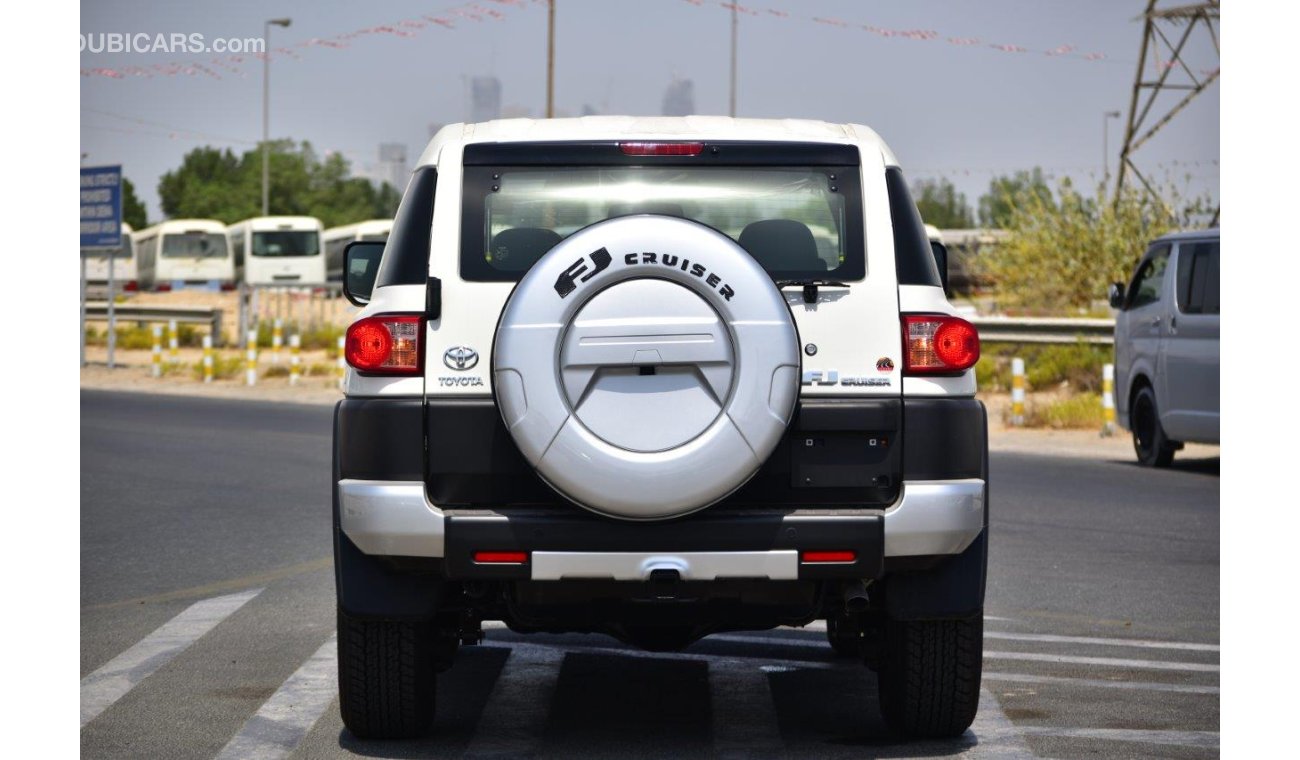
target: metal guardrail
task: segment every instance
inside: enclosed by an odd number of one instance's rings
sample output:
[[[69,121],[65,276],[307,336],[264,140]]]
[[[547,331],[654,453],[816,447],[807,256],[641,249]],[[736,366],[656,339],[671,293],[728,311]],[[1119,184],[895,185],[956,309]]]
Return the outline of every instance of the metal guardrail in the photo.
[[[977,317],[970,320],[977,327],[982,341],[997,342],[1071,344],[1079,342],[1102,345],[1114,345],[1114,319],[1081,318]]]
[[[209,325],[214,344],[221,345],[221,327],[223,315],[223,309],[208,307],[153,306],[125,304],[115,304],[114,313],[115,320],[131,322],[170,322],[204,324]],[[86,302],[86,320],[106,321],[108,317],[108,304],[104,302]]]

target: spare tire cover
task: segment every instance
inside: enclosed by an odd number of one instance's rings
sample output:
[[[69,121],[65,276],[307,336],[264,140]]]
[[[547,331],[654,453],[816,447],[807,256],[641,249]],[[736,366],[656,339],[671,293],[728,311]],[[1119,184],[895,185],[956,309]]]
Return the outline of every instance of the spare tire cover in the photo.
[[[545,481],[566,498],[593,511],[618,518],[647,520],[679,516],[711,505],[748,481],[770,455],[788,426],[799,389],[799,340],[789,308],[767,272],[729,237],[691,220],[643,214],[607,220],[578,231],[547,252],[519,282],[503,310],[493,346],[494,389],[500,412],[520,451]]]

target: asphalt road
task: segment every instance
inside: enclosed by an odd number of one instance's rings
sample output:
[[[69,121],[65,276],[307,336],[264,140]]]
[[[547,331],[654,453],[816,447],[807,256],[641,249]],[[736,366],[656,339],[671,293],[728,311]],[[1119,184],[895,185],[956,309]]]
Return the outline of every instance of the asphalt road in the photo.
[[[81,593],[82,755],[109,758],[311,757],[676,757],[1046,756],[1217,757],[1219,741],[1219,460],[1177,460],[1170,471],[1144,471],[1131,462],[995,453],[992,458],[992,518],[984,690],[977,724],[959,741],[901,744],[887,734],[876,712],[874,678],[864,667],[833,658],[820,630],[787,630],[710,637],[681,653],[643,653],[597,635],[521,636],[490,628],[483,646],[463,648],[455,666],[440,678],[437,733],[421,742],[364,743],[343,730],[335,695],[329,480],[331,408],[83,391],[81,399]]]

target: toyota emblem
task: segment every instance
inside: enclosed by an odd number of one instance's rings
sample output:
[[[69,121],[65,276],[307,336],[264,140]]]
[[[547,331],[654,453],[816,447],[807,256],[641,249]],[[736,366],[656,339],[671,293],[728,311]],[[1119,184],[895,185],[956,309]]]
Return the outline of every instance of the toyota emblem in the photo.
[[[474,349],[464,346],[455,346],[447,350],[444,354],[443,361],[448,368],[459,371],[469,370],[476,366],[479,357],[477,353]]]

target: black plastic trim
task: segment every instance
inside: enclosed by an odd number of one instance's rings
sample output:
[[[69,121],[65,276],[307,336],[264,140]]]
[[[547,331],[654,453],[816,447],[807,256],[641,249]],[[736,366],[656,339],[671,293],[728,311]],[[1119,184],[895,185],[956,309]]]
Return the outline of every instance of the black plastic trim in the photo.
[[[375,287],[395,285],[424,285],[428,275],[433,209],[437,183],[437,169],[426,165],[415,170],[400,202],[376,277]]]
[[[423,400],[416,398],[388,399],[347,398],[336,404],[335,421],[335,455],[338,459],[341,478],[369,480],[422,481],[425,473]]]
[[[982,402],[972,398],[906,398],[902,403],[903,435],[902,468],[904,480],[930,480],[986,478],[987,430],[987,412]]]

